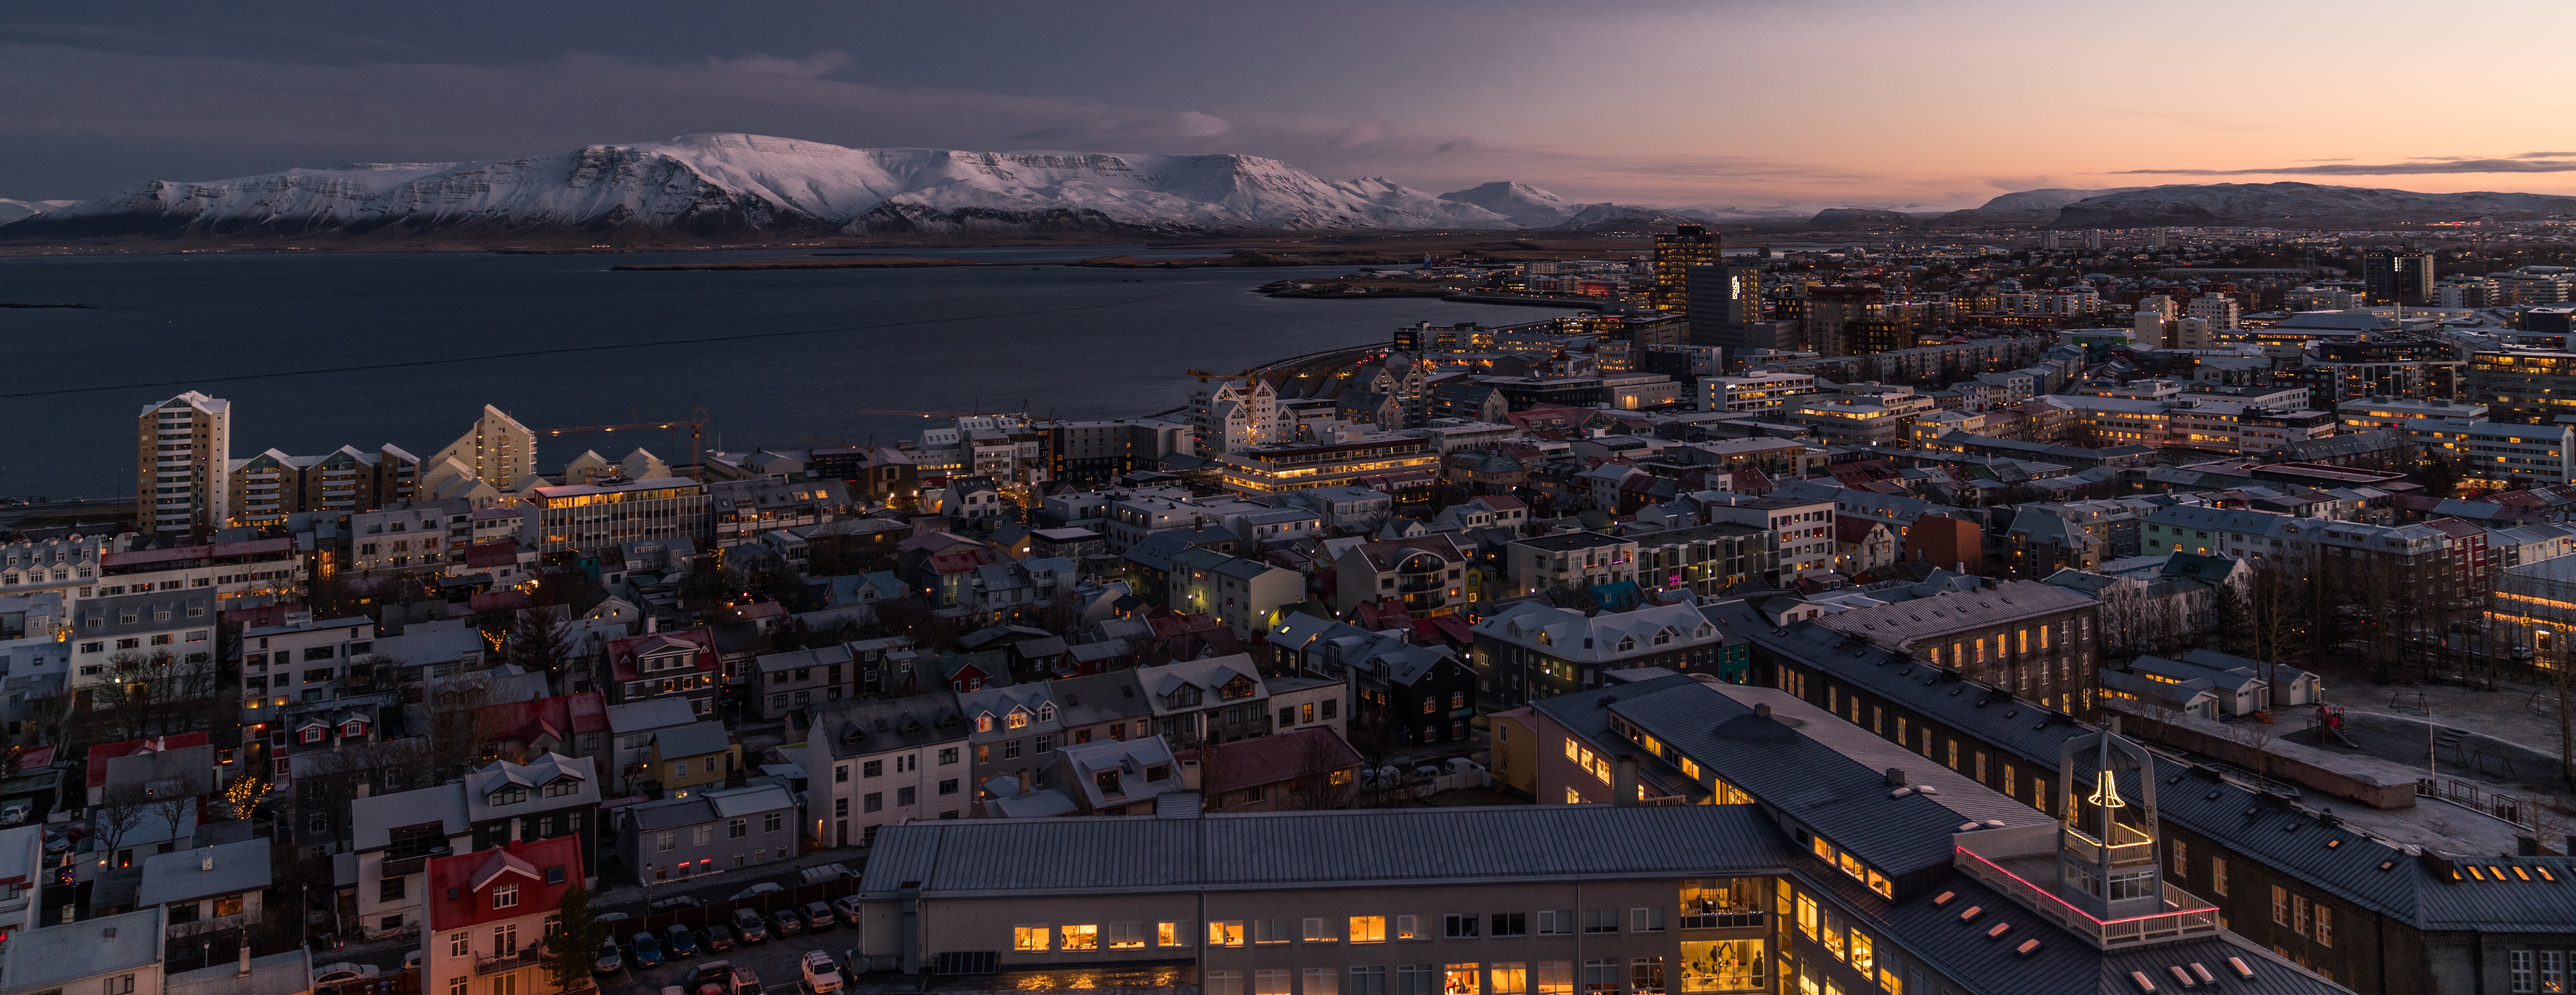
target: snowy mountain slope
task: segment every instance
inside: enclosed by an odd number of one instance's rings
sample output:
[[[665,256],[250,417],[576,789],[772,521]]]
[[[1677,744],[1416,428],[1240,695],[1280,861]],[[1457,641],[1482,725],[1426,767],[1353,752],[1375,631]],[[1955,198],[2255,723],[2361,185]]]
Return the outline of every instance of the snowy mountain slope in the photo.
[[[2576,197],[2501,192],[2425,193],[2393,189],[2332,186],[2293,182],[2261,184],[2170,185],[2103,193],[2064,205],[2053,224],[2060,227],[2123,227],[2143,225],[2248,224],[2294,225],[2318,223],[2463,220],[2480,217],[2525,218],[2576,213]]]
[[[366,232],[395,225],[411,231],[659,228],[698,233],[792,229],[843,233],[1029,227],[1129,228],[1173,231],[1508,228],[1513,222],[1477,206],[1442,200],[1380,178],[1329,182],[1272,159],[1236,155],[1129,155],[1053,152],[992,153],[926,149],[855,149],[814,142],[741,134],[700,134],[654,143],[589,146],[572,152],[492,162],[364,164],[329,170],[304,169],[203,183],[151,181],[0,230],[0,237],[53,234]]]
[[[1438,199],[1479,207],[1502,216],[1523,227],[1536,228],[1551,227],[1562,222],[1581,206],[1547,191],[1516,182],[1496,181],[1463,190],[1440,194]]]
[[[18,220],[51,210],[71,206],[81,202],[72,200],[50,200],[32,201],[7,198],[0,198],[0,224]]]

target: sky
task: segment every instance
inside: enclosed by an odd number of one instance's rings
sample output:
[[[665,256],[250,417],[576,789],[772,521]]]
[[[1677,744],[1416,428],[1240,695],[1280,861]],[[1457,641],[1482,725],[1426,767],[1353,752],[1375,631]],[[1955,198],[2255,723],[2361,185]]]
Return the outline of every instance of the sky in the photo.
[[[15,1],[0,7],[0,198],[85,200],[144,180],[214,180],[301,166],[510,158],[719,130],[770,134],[852,146],[1264,155],[1330,178],[1380,176],[1433,193],[1513,179],[1577,200],[1683,207],[1967,207],[2009,190],[2288,180],[2433,191],[2500,190],[2576,194],[2576,115],[2557,109],[2576,4],[2553,2],[1873,2],[1515,3],[732,2],[445,0],[435,3]]]

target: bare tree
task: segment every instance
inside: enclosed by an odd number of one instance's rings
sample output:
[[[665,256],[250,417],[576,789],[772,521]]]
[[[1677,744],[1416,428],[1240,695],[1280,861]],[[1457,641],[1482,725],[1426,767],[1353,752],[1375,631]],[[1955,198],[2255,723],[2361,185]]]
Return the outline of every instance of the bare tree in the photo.
[[[1299,773],[1282,786],[1278,808],[1298,810],[1342,809],[1352,807],[1358,796],[1350,750],[1328,726],[1313,731],[1296,733],[1305,740],[1298,748],[1294,767]]]
[[[198,810],[198,796],[189,792],[185,786],[149,799],[146,810],[151,817],[168,826],[176,838],[183,820],[193,820]]]
[[[547,673],[552,680],[570,657],[568,609],[562,612],[553,606],[535,606],[517,613],[510,627],[508,646],[511,662],[527,670]]]
[[[120,786],[111,785],[104,793],[101,803],[92,809],[92,833],[104,842],[105,859],[112,859],[126,837],[143,823],[151,808],[152,800],[146,797],[140,785],[129,784]]]

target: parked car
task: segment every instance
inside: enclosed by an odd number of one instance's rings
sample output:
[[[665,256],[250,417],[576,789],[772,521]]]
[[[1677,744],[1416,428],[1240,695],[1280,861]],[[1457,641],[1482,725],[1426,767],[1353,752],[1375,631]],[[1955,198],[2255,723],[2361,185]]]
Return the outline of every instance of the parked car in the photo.
[[[381,973],[381,968],[374,965],[349,962],[337,962],[315,969],[312,980],[315,985],[335,984],[372,978]]]
[[[839,990],[843,985],[843,979],[837,965],[826,951],[814,950],[805,953],[801,960],[802,975],[807,988],[818,995]]]
[[[634,967],[641,969],[659,967],[663,961],[663,955],[659,942],[650,932],[636,932],[630,939],[629,946]]]
[[[845,865],[838,863],[827,863],[804,869],[800,874],[802,883],[811,884],[819,881],[832,880],[854,876]]]
[[[598,951],[594,966],[594,973],[600,975],[616,974],[624,968],[623,953],[613,938],[603,942]]]
[[[783,890],[782,886],[773,882],[766,882],[750,886],[734,894],[729,900],[734,901],[742,901],[759,895],[778,892]]]
[[[403,963],[403,970],[409,971],[418,970],[421,966],[422,953],[418,949],[406,952]]]
[[[847,896],[833,900],[832,906],[839,914],[843,924],[856,928],[861,922],[860,904],[857,896]]]
[[[806,904],[803,909],[803,913],[808,931],[814,934],[829,931],[835,926],[836,917],[831,907],[822,901],[814,901]]]
[[[688,995],[729,995],[732,985],[733,966],[727,961],[718,959],[705,962],[692,972],[687,987]]]
[[[697,938],[689,928],[682,924],[674,923],[666,928],[666,946],[670,956],[674,959],[694,957],[699,953],[699,943]]]
[[[676,909],[701,907],[704,903],[700,899],[688,896],[675,896],[654,901],[649,906],[650,911],[667,911]]]
[[[770,912],[770,920],[773,934],[782,939],[800,934],[804,931],[800,914],[794,909],[781,908]]]
[[[736,945],[731,932],[724,923],[711,923],[701,931],[705,947],[709,953],[721,953],[731,951]]]
[[[768,928],[759,913],[754,910],[746,908],[739,908],[735,911],[733,925],[741,943],[745,945],[764,943],[769,939]]]

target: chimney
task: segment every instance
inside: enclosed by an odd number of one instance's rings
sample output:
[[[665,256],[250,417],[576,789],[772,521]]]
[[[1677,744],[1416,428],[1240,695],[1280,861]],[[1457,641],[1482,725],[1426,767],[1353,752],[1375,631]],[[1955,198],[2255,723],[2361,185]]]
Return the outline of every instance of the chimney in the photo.
[[[1906,785],[1906,776],[1902,768],[1891,767],[1885,770],[1885,784],[1890,787],[1902,787]]]
[[[1025,769],[1018,774],[1018,795],[1027,796],[1033,792],[1033,780],[1031,771]]]
[[[1620,806],[1634,806],[1639,804],[1638,766],[1634,757],[1623,756],[1617,760],[1615,767],[1614,804]]]
[[[200,868],[201,872],[211,872],[214,868],[215,861],[212,849],[208,848],[202,856]]]
[[[1772,717],[1773,713],[1772,706],[1768,703],[1757,703],[1754,709],[1755,716],[1759,718],[1768,719]]]
[[[236,977],[248,977],[251,973],[251,956],[247,936],[247,930],[243,932],[243,941],[238,950]]]

